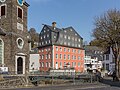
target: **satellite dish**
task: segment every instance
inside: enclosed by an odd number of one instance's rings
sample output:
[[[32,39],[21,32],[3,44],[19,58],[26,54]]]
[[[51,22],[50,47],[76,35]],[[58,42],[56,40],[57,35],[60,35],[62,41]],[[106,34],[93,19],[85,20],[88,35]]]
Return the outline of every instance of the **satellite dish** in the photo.
[[[1,3],[2,1],[2,3],[6,1],[7,0],[0,0]]]

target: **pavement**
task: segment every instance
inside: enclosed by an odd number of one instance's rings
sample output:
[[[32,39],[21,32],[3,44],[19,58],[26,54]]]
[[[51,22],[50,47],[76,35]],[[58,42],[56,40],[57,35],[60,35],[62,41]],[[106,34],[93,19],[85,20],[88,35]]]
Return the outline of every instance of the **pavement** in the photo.
[[[59,87],[57,86],[62,87],[71,87],[69,86],[73,87],[78,86],[81,88],[89,88],[87,87],[92,88],[106,88],[104,87],[108,88],[112,87],[117,88],[120,88],[120,81],[114,81],[113,82],[112,77],[104,77],[102,81],[100,82],[92,83],[88,83],[78,84],[77,86],[77,82],[74,86],[74,84],[70,84],[58,85],[46,85],[38,86],[37,87],[42,88],[43,86],[43,88],[47,87],[45,88],[50,87],[54,87],[52,86],[57,87]],[[31,89],[36,87],[36,86],[29,86],[27,87],[19,87],[15,88],[14,86],[12,89],[12,87],[8,89],[9,88],[3,89],[6,90],[20,90],[18,89],[22,90],[20,89],[25,90],[30,90],[28,89],[33,90],[35,89]],[[109,90],[113,90],[111,89],[106,89]],[[40,89],[36,89],[34,90],[38,90]],[[46,90],[48,90],[47,88]],[[60,90],[62,90],[61,88]],[[77,90],[79,90],[78,88]],[[118,89],[114,89],[116,90]]]
[[[113,82],[112,77],[104,77],[102,81],[100,83],[107,85],[113,86],[116,87],[120,87],[120,81],[114,81]],[[120,79],[119,78],[119,80],[120,80]]]

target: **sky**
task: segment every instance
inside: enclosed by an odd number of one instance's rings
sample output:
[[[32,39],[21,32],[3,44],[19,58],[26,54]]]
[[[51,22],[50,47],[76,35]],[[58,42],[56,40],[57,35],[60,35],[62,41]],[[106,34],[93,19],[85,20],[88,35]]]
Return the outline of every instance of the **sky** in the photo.
[[[42,29],[43,25],[42,24],[52,25],[52,22],[56,21],[55,22],[57,23],[57,27],[60,28],[65,28],[71,26],[76,30],[83,39],[83,40],[88,42],[88,43],[93,39],[92,34],[92,32],[95,27],[94,23],[95,21],[95,17],[98,17],[102,15],[109,10],[114,9],[120,10],[120,0],[26,0],[26,2],[30,4],[29,8],[28,9],[28,31],[31,28],[35,28],[39,34]]]

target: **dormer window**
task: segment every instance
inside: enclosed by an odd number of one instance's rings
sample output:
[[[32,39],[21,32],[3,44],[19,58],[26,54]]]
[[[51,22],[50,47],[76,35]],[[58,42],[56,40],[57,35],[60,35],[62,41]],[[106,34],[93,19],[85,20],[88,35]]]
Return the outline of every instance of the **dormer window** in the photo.
[[[20,17],[22,20],[23,16],[23,10],[22,9],[18,7],[17,11],[19,12],[17,12],[18,14],[17,13],[19,19]]]

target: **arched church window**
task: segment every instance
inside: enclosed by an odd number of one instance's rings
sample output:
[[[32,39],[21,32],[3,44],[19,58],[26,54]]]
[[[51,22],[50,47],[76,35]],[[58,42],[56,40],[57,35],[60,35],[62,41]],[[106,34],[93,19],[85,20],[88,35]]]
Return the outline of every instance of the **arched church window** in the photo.
[[[4,41],[0,40],[0,64],[3,64],[3,42]]]

